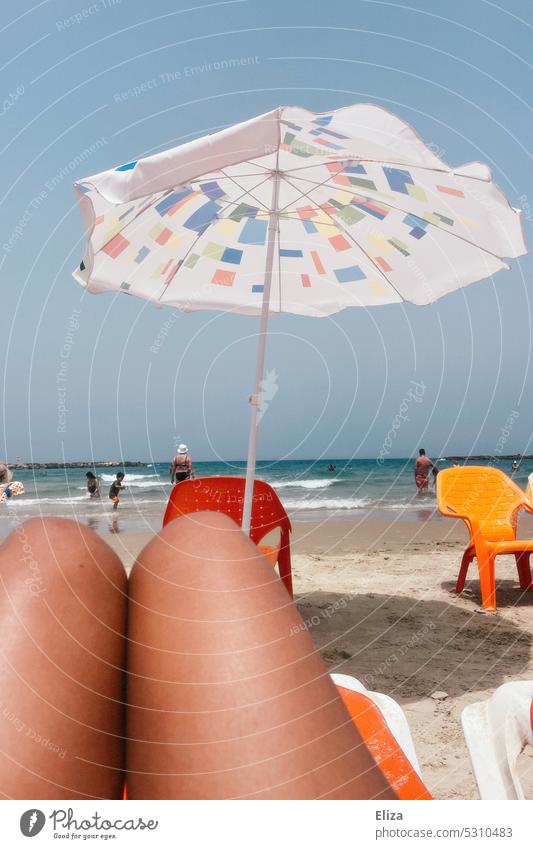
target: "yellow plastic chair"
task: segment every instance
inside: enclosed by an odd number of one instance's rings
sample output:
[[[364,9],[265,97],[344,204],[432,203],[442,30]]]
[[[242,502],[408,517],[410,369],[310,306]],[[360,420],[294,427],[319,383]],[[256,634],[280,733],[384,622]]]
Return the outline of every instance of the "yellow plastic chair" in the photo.
[[[470,542],[464,553],[456,586],[457,594],[463,590],[469,565],[473,559],[477,559],[483,608],[494,613],[496,609],[495,576],[495,559],[498,554],[515,554],[520,586],[524,590],[532,588],[532,578],[529,560],[533,547],[533,540],[520,540],[516,539],[518,511],[522,508],[533,514],[533,503],[528,497],[511,479],[498,469],[487,466],[463,466],[440,471],[437,477],[437,501],[440,512],[449,517],[463,519],[470,531]]]

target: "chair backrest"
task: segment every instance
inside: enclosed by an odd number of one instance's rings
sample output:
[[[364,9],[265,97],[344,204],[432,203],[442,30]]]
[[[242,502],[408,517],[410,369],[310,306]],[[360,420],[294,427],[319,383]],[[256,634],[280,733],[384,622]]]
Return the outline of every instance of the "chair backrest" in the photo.
[[[524,795],[517,766],[518,757],[526,746],[533,747],[533,681],[519,681],[502,684],[489,699],[465,707],[462,714],[462,724],[476,779],[482,799],[523,799]]]
[[[180,516],[205,510],[225,513],[241,526],[244,500],[245,479],[241,477],[223,476],[214,476],[183,481],[175,485],[171,493],[163,521],[163,525]],[[283,532],[291,532],[291,523],[283,506],[275,491],[268,483],[256,479],[254,485],[250,536],[256,544],[271,531],[278,528]]]
[[[506,475],[499,469],[489,466],[461,466],[440,471],[437,477],[437,502],[440,511],[445,515],[474,520],[479,524],[483,536],[492,541],[515,539],[518,511],[525,501],[525,493]]]

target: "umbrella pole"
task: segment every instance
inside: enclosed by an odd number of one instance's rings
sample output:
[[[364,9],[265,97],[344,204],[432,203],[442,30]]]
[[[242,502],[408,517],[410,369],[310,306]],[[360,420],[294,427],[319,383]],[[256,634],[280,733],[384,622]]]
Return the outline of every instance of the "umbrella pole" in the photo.
[[[264,284],[256,365],[255,387],[254,392],[249,398],[251,409],[246,476],[243,510],[242,527],[243,532],[249,536],[250,532],[254,484],[261,403],[261,385],[264,373],[265,353],[269,313],[270,297],[275,251],[275,243],[279,220],[278,205],[280,176],[276,166],[273,176],[272,206],[270,216],[267,239],[267,249]]]

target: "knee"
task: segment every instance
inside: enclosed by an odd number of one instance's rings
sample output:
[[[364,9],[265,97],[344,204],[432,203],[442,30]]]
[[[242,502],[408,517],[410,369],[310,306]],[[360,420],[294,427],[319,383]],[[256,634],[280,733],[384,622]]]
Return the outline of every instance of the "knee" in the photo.
[[[178,550],[183,553],[197,554],[214,545],[221,545],[225,546],[234,542],[246,542],[246,538],[235,521],[224,513],[212,511],[199,511],[182,516],[167,524],[155,537],[154,542]]]
[[[64,578],[81,569],[86,569],[88,579],[94,571],[105,576],[118,586],[125,585],[125,573],[121,562],[111,548],[96,534],[86,526],[71,520],[57,517],[36,517],[25,522],[14,529],[0,550],[6,556],[2,566],[2,572],[12,564],[16,569],[21,560],[49,573],[60,571]]]
[[[77,537],[84,526],[72,520],[58,517],[35,517],[24,522],[17,526],[10,535],[9,539],[27,540],[35,545],[56,544],[61,540],[68,539],[71,541]]]
[[[171,537],[181,533],[194,531],[204,534],[208,534],[218,532],[241,530],[235,521],[223,512],[203,510],[205,511],[192,512],[177,518],[168,523],[158,535],[161,538]]]
[[[56,517],[36,517],[22,523],[13,530],[8,539],[10,541],[14,541],[20,545],[27,545],[40,549],[44,547],[55,548],[60,541],[72,543],[79,535],[81,526],[72,520]]]
[[[200,565],[205,569],[210,564],[219,569],[233,565],[237,562],[243,564],[262,559],[256,547],[250,539],[232,519],[223,513],[207,511],[201,511],[181,516],[168,524],[152,539],[139,555],[136,563],[133,568],[130,580],[135,580],[141,572],[163,575],[176,575],[179,569],[197,570]]]
[[[255,550],[248,537],[244,535],[240,526],[232,519],[224,513],[213,511],[199,511],[183,516],[168,524],[156,538],[164,545],[186,555],[197,557],[209,557],[212,552],[222,552],[228,549],[240,549],[250,546]]]

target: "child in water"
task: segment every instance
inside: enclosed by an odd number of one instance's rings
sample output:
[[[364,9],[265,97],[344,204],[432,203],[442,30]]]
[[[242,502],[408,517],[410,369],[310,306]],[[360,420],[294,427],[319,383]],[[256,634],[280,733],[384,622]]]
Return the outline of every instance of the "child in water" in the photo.
[[[112,484],[109,491],[109,497],[113,503],[113,509],[117,509],[119,502],[119,493],[121,489],[126,488],[122,483],[124,477],[124,473],[120,472],[117,473],[115,481],[114,480]]]

